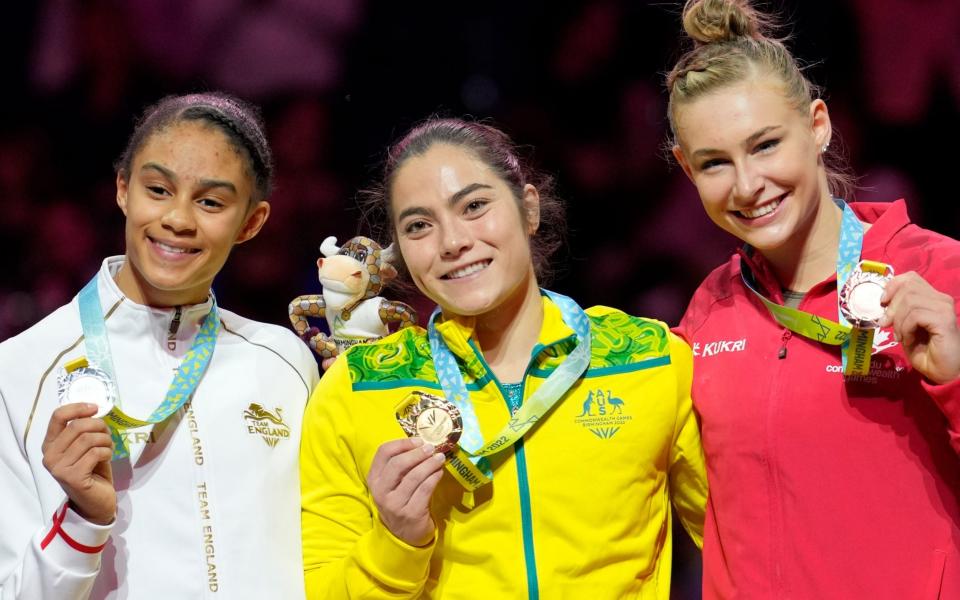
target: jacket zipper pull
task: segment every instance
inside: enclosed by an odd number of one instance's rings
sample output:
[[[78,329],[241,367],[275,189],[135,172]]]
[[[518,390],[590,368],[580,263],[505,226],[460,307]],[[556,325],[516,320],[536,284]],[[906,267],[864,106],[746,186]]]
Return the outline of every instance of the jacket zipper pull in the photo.
[[[789,340],[792,336],[792,331],[785,329],[782,335],[782,344],[779,350],[778,355],[778,359],[785,359],[787,356],[787,350],[786,345]]]
[[[181,322],[182,310],[182,306],[177,306],[168,331],[168,337],[167,346],[169,350],[174,351],[176,348],[176,336]]]

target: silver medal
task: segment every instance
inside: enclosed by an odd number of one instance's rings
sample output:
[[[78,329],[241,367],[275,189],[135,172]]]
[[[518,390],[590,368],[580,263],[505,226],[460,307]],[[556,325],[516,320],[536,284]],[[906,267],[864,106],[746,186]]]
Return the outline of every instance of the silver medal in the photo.
[[[95,418],[106,416],[115,405],[117,397],[115,387],[107,373],[94,367],[87,366],[77,368],[67,373],[61,374],[58,380],[58,396],[61,405],[76,403],[88,403],[95,404],[98,408]]]

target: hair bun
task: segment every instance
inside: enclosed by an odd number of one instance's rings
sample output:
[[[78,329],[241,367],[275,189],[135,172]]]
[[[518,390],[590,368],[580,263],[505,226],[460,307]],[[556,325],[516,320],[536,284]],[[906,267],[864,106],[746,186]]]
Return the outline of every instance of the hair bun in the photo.
[[[745,38],[760,39],[764,37],[762,31],[767,24],[763,16],[753,9],[746,0],[687,0],[683,13],[683,25],[686,32],[698,45],[732,41]]]

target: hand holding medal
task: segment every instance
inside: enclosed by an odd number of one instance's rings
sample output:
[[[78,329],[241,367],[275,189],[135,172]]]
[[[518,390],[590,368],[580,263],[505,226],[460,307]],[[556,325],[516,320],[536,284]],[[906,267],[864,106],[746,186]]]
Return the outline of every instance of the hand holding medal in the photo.
[[[102,418],[98,418],[100,407],[93,402],[68,402],[56,409],[52,414],[42,446],[44,466],[58,482],[68,497],[72,508],[82,517],[93,523],[104,525],[112,522],[116,514],[117,500],[112,477],[111,458],[113,454],[113,444],[109,429]]]
[[[903,350],[913,367],[931,381],[939,384],[948,383],[960,377],[960,330],[958,326],[956,308],[952,297],[935,289],[917,273],[909,272],[893,278],[888,282],[880,301],[886,310],[880,321],[880,327],[892,326],[896,338],[902,345]]]
[[[86,519],[98,525],[112,522],[116,512],[116,494],[113,484],[111,462],[114,448],[110,431],[102,417],[111,411],[116,402],[116,389],[110,377],[101,370],[90,366],[84,357],[65,364],[64,371],[58,378],[58,394],[61,406],[53,412],[42,447],[44,465],[65,491],[74,510]]]
[[[368,474],[367,483],[383,523],[398,538],[413,546],[422,546],[429,543],[434,534],[435,524],[430,513],[430,499],[442,475],[447,453],[454,451],[462,430],[462,420],[457,407],[438,396],[415,391],[403,399],[396,411],[397,420],[409,438],[388,442],[380,446],[373,460]]]
[[[378,448],[367,476],[367,485],[377,509],[381,521],[394,536],[413,546],[423,546],[429,543],[434,535],[435,525],[430,509],[432,495],[443,474],[445,455],[419,437],[413,437],[386,442]]]

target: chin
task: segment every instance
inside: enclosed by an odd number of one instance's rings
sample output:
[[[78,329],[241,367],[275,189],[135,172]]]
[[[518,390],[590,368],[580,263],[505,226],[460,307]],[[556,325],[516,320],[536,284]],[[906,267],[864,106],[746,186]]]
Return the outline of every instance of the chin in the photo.
[[[449,298],[441,297],[437,303],[443,307],[444,311],[463,316],[474,317],[482,315],[496,308],[496,304],[495,300],[490,298],[482,297],[460,298],[454,300]]]

